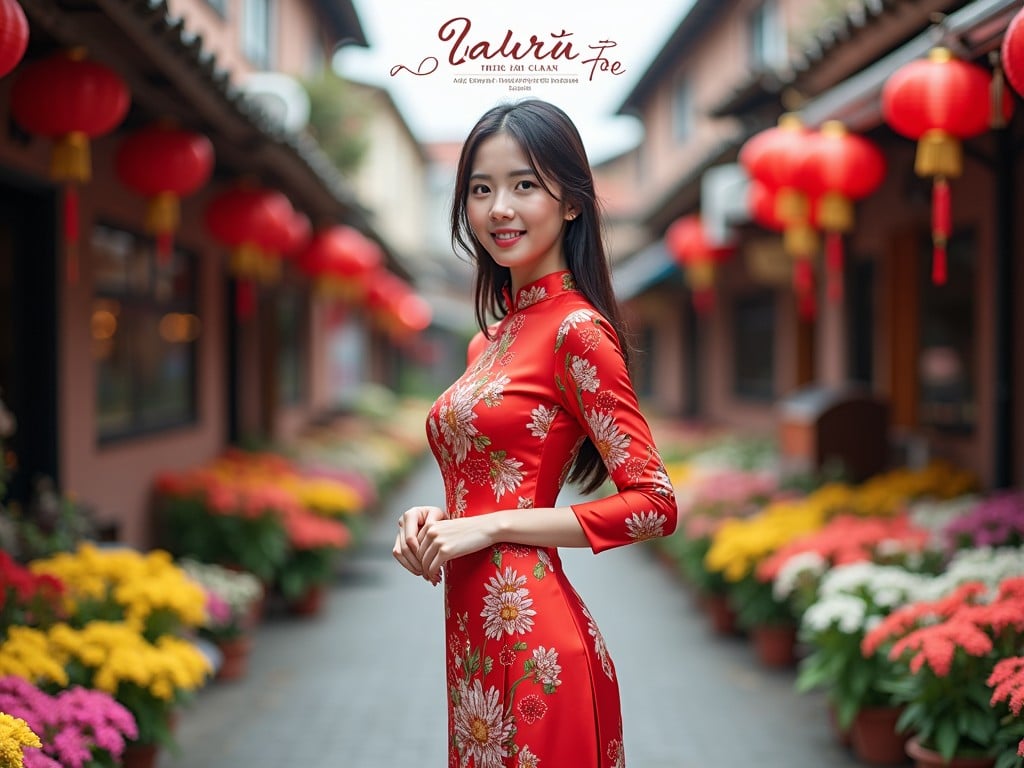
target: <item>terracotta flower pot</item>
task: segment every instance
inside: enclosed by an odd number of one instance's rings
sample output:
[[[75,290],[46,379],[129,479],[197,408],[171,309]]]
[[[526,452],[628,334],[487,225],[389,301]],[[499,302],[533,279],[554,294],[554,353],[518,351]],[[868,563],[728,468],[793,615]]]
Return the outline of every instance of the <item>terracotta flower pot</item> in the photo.
[[[306,593],[291,601],[288,606],[289,610],[293,615],[307,617],[315,616],[321,613],[323,609],[325,593],[326,591],[323,584],[315,584],[308,589]]]
[[[122,756],[121,764],[122,768],[156,768],[159,753],[159,747],[153,744],[147,744],[129,743],[126,746]]]
[[[906,743],[906,752],[915,762],[915,768],[992,768],[995,763],[995,757],[969,756],[954,756],[947,763],[938,752],[922,746],[915,737],[911,737]]]
[[[736,615],[725,595],[712,594],[708,596],[704,604],[706,610],[711,621],[712,627],[716,634],[723,635],[736,635]]]
[[[894,765],[907,762],[907,753],[905,749],[907,736],[896,731],[896,724],[903,709],[902,707],[868,707],[859,711],[855,717],[850,730],[850,741],[854,752],[861,761],[875,765]]]
[[[796,662],[796,654],[795,650],[797,635],[796,627],[789,625],[757,625],[750,631],[756,655],[761,664],[768,667],[777,668],[793,666]]]
[[[223,661],[217,672],[215,680],[223,681],[230,681],[240,679],[246,675],[252,646],[252,641],[250,637],[243,635],[231,640],[218,641],[217,645],[223,655]]]

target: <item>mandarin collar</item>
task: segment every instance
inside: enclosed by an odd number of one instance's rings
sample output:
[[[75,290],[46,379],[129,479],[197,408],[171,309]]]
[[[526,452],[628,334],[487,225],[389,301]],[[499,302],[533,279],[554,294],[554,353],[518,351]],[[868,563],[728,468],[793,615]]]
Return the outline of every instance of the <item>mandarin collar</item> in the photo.
[[[514,300],[511,299],[511,290],[506,286],[503,290],[506,306],[510,307],[510,312],[517,312],[537,303],[554,297],[563,293],[576,291],[577,287],[571,272],[567,270],[560,270],[546,275],[523,286],[516,292]]]

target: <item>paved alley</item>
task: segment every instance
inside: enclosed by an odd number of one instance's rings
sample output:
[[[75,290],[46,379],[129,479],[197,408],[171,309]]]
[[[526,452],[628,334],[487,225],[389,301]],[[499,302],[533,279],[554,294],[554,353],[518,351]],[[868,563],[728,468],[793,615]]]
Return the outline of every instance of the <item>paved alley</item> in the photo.
[[[272,615],[258,630],[249,676],[241,682],[211,684],[183,714],[178,729],[181,752],[164,754],[160,768],[440,768],[447,765],[441,591],[403,571],[389,555],[396,514],[414,503],[436,503],[443,498],[435,465],[428,459],[392,496],[391,505],[375,526],[367,546],[348,560],[323,616],[306,620]],[[861,765],[831,740],[821,698],[794,693],[792,671],[768,672],[757,665],[745,641],[716,639],[669,572],[641,545],[595,555],[583,550],[562,553],[566,569],[600,625],[619,671],[628,768],[730,768],[749,764],[767,768],[850,768]]]

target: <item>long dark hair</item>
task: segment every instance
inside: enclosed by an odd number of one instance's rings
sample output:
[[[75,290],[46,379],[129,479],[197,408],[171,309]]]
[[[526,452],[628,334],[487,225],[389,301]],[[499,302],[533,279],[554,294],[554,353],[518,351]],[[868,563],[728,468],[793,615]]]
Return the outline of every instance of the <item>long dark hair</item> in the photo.
[[[563,110],[543,100],[529,99],[497,106],[485,113],[471,130],[463,146],[458,165],[450,219],[452,244],[455,251],[468,257],[476,266],[474,293],[476,319],[483,333],[489,338],[488,317],[503,318],[509,310],[503,299],[505,289],[511,290],[511,270],[496,263],[474,235],[468,219],[466,205],[475,155],[482,142],[498,133],[505,133],[516,141],[526,156],[541,185],[557,199],[546,180],[558,185],[561,191],[561,201],[576,210],[576,216],[563,227],[563,254],[577,287],[616,332],[628,366],[629,350],[620,310],[612,288],[611,275],[603,238],[603,228],[591,170],[581,138],[575,125]],[[568,479],[586,493],[595,491],[607,478],[607,470],[595,446],[588,438],[581,448]]]

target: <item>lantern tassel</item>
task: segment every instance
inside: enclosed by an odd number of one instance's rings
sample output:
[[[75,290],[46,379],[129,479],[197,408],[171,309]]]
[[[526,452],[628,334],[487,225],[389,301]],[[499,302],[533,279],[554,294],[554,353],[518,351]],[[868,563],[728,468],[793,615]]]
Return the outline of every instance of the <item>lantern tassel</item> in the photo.
[[[794,290],[799,296],[813,291],[813,266],[809,258],[797,258],[794,264],[793,277],[793,286]]]
[[[66,274],[67,282],[71,284],[77,283],[79,275],[78,248],[79,236],[79,212],[77,187],[73,184],[66,184],[64,189],[63,206],[63,218],[66,259]]]
[[[173,235],[180,225],[180,205],[178,197],[171,193],[161,193],[150,199],[147,208],[145,224],[148,231],[156,235],[158,262],[161,266],[167,266],[170,261],[173,244]]]
[[[939,176],[934,179],[932,201],[932,225],[933,247],[932,280],[933,284],[940,285],[945,284],[947,277],[947,253],[946,249],[951,229],[951,194],[947,178]]]
[[[704,288],[693,291],[692,298],[695,311],[700,315],[706,315],[714,308],[714,293],[712,288]]]
[[[251,318],[255,311],[256,305],[256,299],[255,288],[252,282],[247,279],[237,281],[235,296],[235,314],[236,318],[239,322],[243,322]]]
[[[835,301],[841,301],[844,293],[844,256],[842,235],[838,232],[828,232],[826,236],[825,249],[827,276],[827,293],[830,300]]]
[[[51,178],[58,181],[73,181],[86,184],[91,179],[91,165],[89,140],[87,134],[80,132],[72,132],[58,138],[52,147],[50,173]]]

